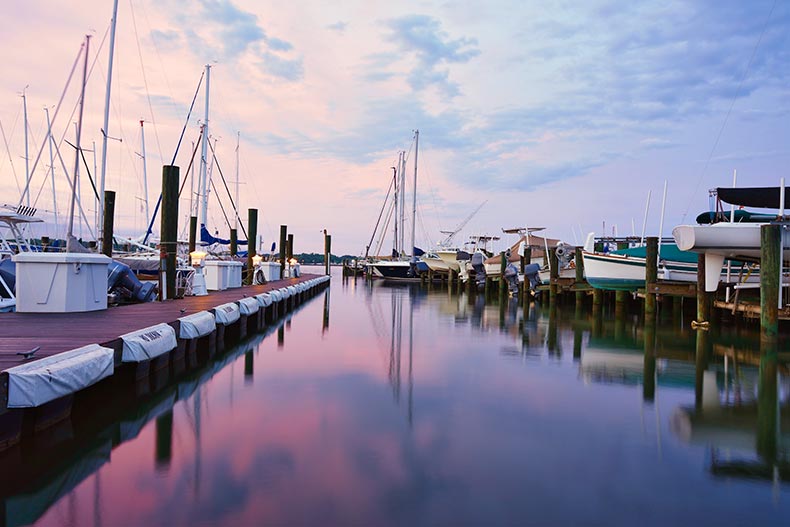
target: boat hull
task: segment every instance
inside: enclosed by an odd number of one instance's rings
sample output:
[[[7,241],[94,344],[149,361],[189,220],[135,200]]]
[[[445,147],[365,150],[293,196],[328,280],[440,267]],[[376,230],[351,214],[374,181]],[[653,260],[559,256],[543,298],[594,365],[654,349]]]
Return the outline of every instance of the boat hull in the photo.
[[[412,275],[410,262],[404,261],[384,261],[382,262],[370,263],[367,267],[371,277],[378,278],[396,280],[414,280],[419,278]]]

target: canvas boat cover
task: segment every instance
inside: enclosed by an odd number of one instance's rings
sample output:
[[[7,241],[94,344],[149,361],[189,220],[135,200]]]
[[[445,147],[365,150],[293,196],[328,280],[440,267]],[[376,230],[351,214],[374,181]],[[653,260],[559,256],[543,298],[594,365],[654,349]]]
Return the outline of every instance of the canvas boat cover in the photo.
[[[720,187],[715,190],[719,200],[733,205],[763,208],[780,209],[780,187],[760,187],[738,188],[726,188]],[[784,207],[786,210],[790,205],[790,191],[786,190]]]
[[[264,307],[264,308],[269,306],[272,304],[273,300],[272,296],[268,293],[263,293],[255,296],[256,299],[258,300],[260,307]]]
[[[232,324],[239,320],[240,314],[239,306],[234,302],[223,304],[214,308],[214,311],[217,324],[221,324],[225,326]]]
[[[530,233],[520,237],[518,241],[510,247],[510,256],[507,261],[511,263],[520,262],[520,255],[517,253],[522,242],[526,243],[526,246],[531,248],[531,258],[544,258],[546,243],[550,249],[555,248],[562,242],[556,239],[551,239],[537,236]],[[484,260],[484,264],[500,263],[500,255],[498,254]]]
[[[207,311],[201,311],[178,319],[180,323],[179,338],[186,339],[190,339],[199,338],[208,335],[216,329],[216,323],[215,316]]]
[[[177,344],[175,330],[169,325],[165,323],[160,324],[132,332],[121,336],[123,343],[122,362],[141,362],[155,358],[176,348]]]
[[[248,297],[242,299],[238,301],[239,308],[240,310],[240,314],[248,316],[256,313],[259,309],[259,304],[258,300],[254,297]]]
[[[93,344],[7,369],[4,373],[8,374],[8,408],[20,408],[35,407],[85,388],[113,374],[114,368],[114,353],[112,349]]]

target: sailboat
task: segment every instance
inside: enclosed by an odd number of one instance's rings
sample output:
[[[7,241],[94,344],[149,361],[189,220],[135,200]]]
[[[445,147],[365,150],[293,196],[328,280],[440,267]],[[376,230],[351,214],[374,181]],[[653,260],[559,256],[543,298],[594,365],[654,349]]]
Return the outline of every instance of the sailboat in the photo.
[[[403,184],[396,186],[395,213],[398,207],[397,202],[399,193],[401,202],[400,211],[400,221],[396,217],[395,226],[395,248],[392,259],[375,261],[367,264],[367,271],[370,277],[399,280],[415,280],[419,278],[416,266],[418,249],[414,245],[415,240],[416,212],[417,169],[418,163],[419,130],[415,130],[414,135],[415,150],[414,155],[414,172],[411,239],[412,254],[410,258],[406,260],[402,245],[398,246],[398,223],[401,227],[401,239],[403,232],[404,219],[403,192]],[[405,159],[401,157],[399,163],[401,169],[401,182],[405,181]]]

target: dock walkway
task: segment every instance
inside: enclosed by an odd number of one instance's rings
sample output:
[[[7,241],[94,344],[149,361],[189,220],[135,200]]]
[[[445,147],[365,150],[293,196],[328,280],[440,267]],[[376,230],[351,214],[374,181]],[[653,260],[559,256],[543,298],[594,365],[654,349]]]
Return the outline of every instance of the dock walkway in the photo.
[[[302,275],[302,277],[276,281],[263,285],[250,286],[211,292],[205,296],[195,296],[161,302],[153,302],[112,307],[102,311],[71,313],[8,313],[0,315],[0,371],[28,362],[17,352],[25,352],[41,346],[33,357],[37,360],[95,343],[106,345],[124,334],[161,323],[172,323],[184,316],[214,308],[220,305],[310,280],[318,275]]]

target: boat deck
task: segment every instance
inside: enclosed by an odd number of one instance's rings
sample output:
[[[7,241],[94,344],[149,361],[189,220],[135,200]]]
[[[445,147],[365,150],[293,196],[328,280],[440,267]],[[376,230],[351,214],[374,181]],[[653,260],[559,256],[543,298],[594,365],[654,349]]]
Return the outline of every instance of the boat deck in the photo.
[[[0,313],[0,372],[28,361],[16,353],[29,351],[39,346],[33,360],[40,359],[95,343],[105,344],[117,339],[124,334],[158,324],[174,322],[179,318],[196,312],[208,310],[223,304],[309,280],[319,276],[303,274],[300,278],[296,278],[274,281],[264,285],[248,286],[220,291],[214,291],[205,296],[186,297],[181,299],[119,306],[100,311],[73,313]]]

